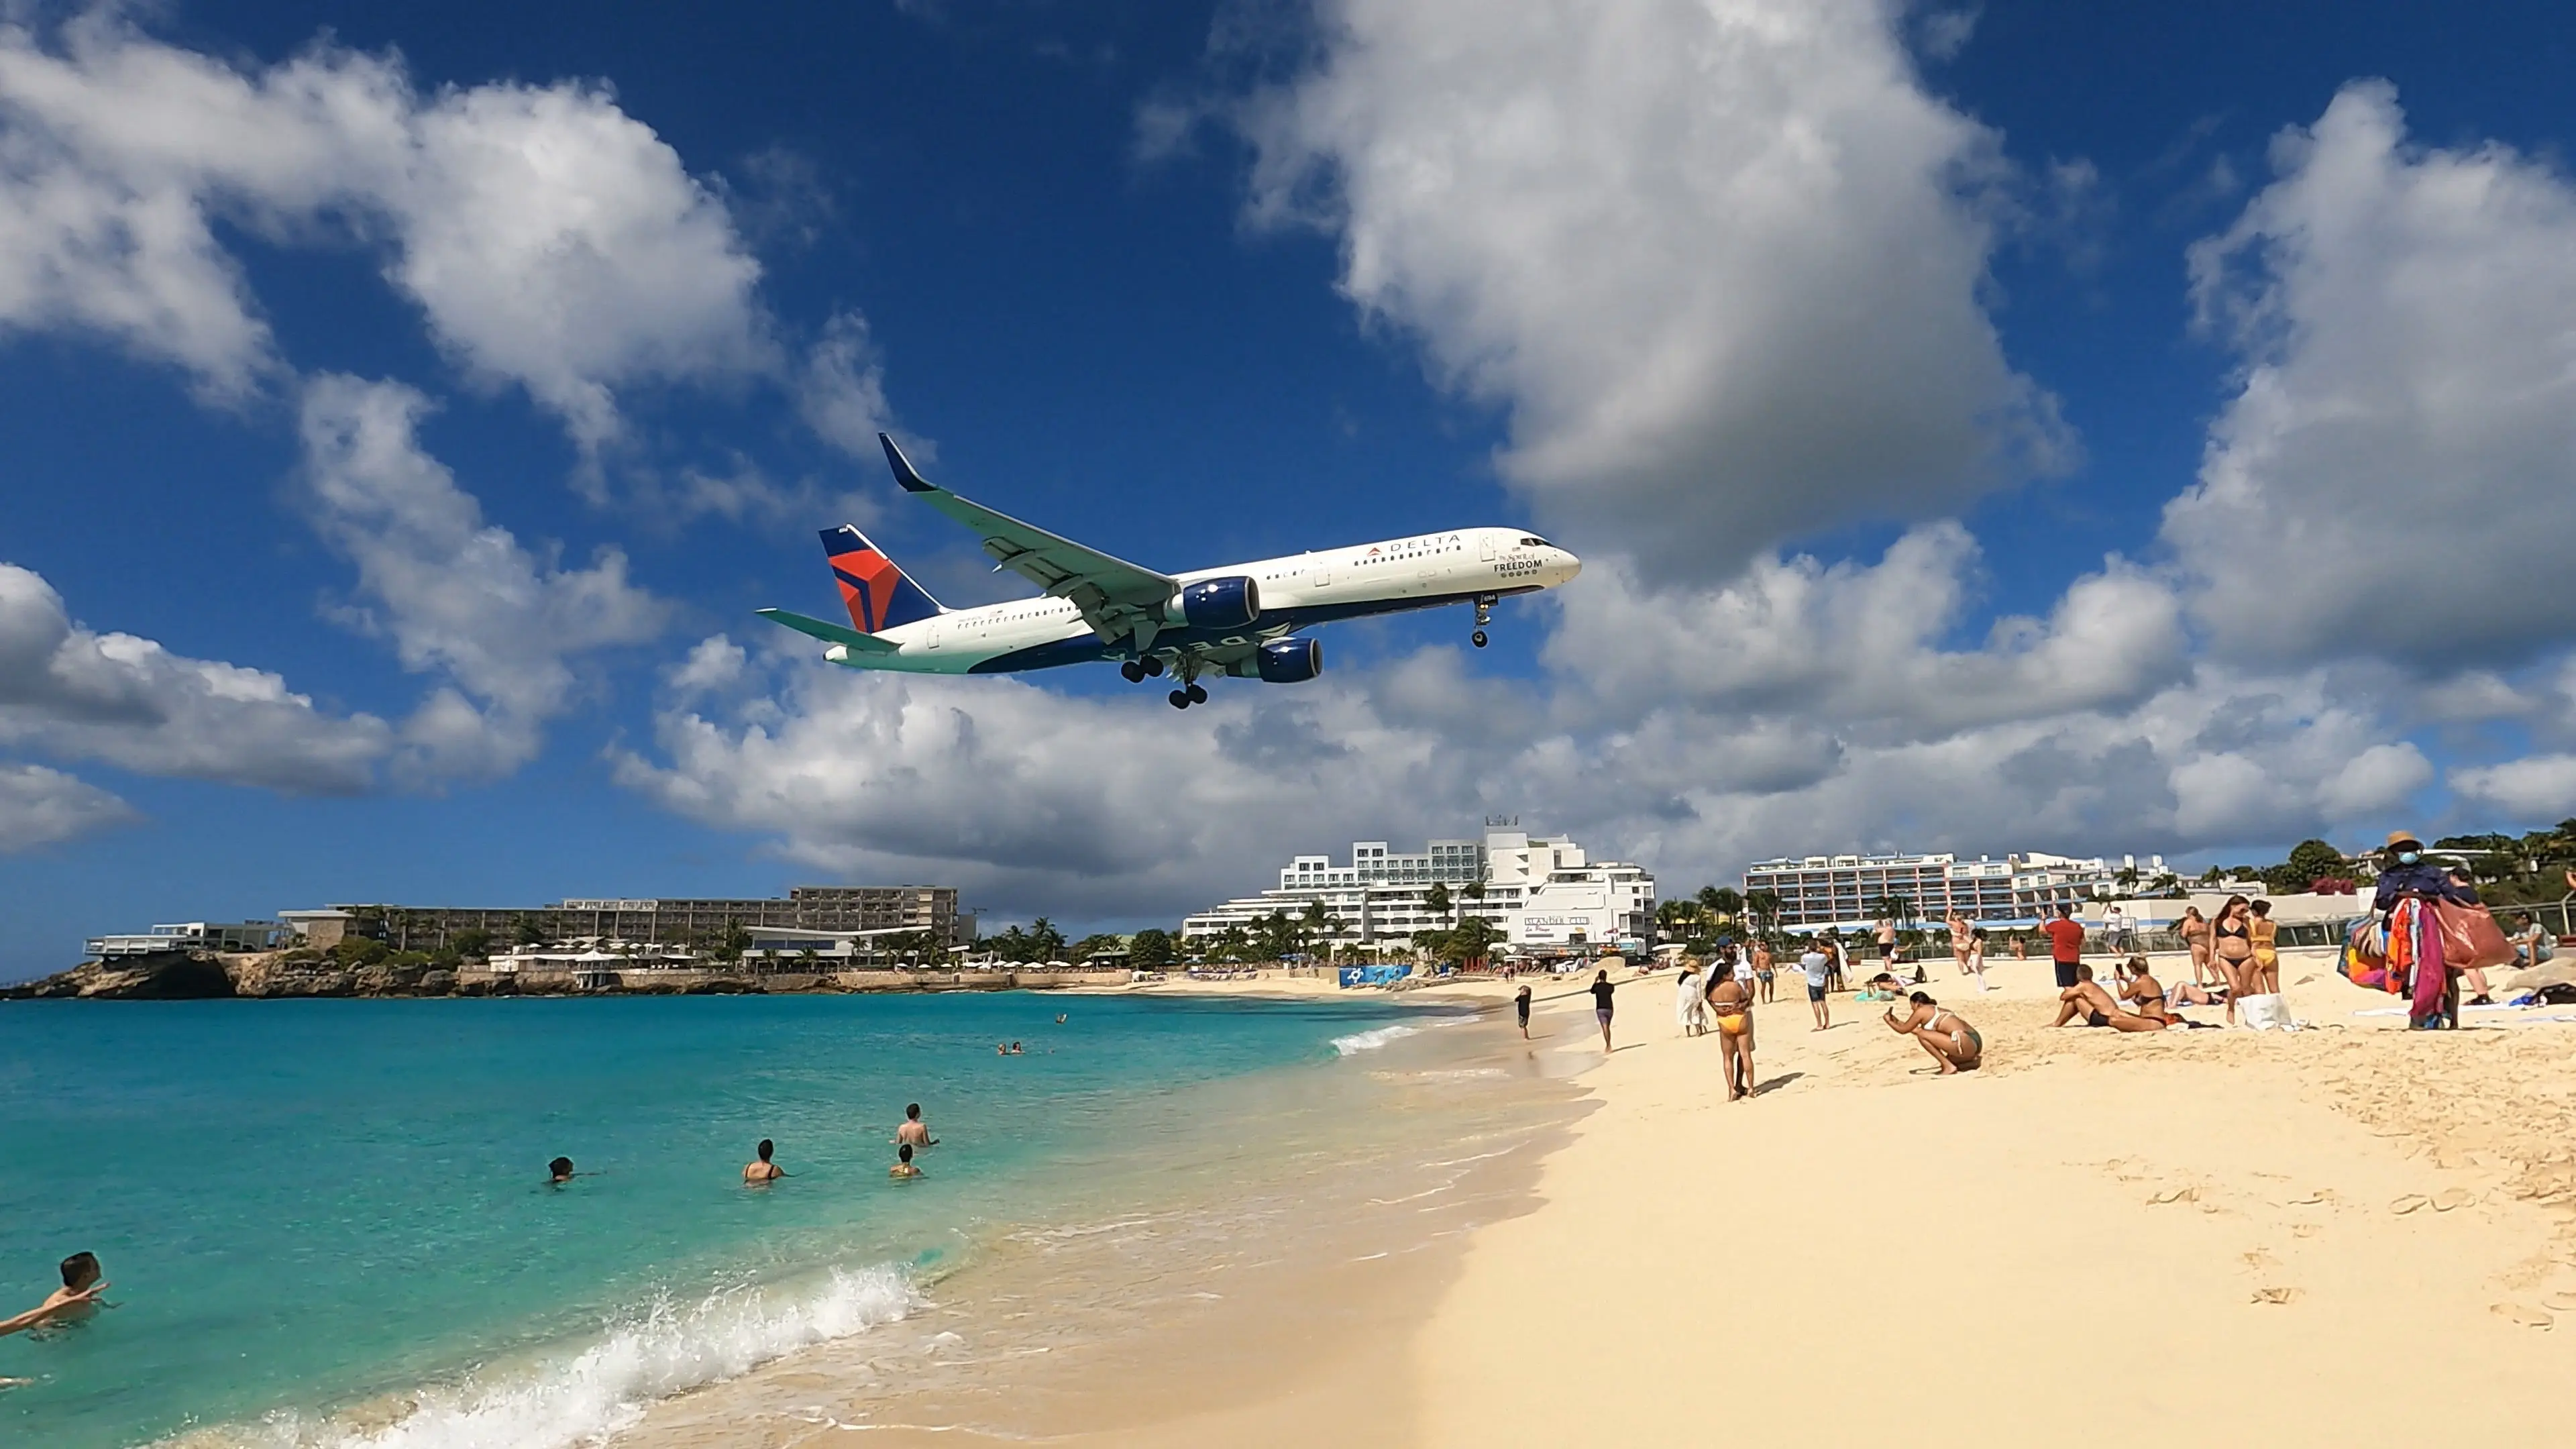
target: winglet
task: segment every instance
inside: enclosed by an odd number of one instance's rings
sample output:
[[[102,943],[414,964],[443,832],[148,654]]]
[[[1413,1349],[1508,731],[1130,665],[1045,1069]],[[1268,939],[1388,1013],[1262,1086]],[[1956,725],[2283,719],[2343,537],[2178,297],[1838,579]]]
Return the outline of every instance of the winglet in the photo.
[[[919,474],[890,435],[880,432],[879,437],[897,482],[907,491],[918,493],[935,492],[935,488]]]

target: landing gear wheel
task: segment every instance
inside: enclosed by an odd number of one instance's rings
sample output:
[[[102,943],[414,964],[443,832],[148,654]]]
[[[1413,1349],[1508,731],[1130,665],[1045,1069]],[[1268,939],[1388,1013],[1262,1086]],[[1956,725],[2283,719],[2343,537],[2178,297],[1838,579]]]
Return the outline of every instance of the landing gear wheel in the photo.
[[[1479,629],[1472,633],[1471,638],[1474,647],[1481,649],[1487,647],[1489,641],[1486,631]]]
[[[1170,704],[1177,709],[1187,709],[1193,701],[1188,693],[1182,690],[1174,689],[1167,697]]]
[[[1148,677],[1159,677],[1165,673],[1165,664],[1159,655],[1148,655],[1139,661],[1143,674]]]
[[[1120,671],[1126,680],[1132,684],[1141,682],[1146,676],[1146,671],[1140,663],[1134,660],[1127,660],[1120,665]]]
[[[1209,696],[1204,687],[1193,682],[1187,685],[1184,692],[1189,702],[1193,704],[1202,704],[1208,701]]]

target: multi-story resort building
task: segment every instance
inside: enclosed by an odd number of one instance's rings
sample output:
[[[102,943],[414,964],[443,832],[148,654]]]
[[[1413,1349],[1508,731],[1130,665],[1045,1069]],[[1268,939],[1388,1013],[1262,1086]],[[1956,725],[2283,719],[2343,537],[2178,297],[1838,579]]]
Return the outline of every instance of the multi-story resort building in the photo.
[[[714,944],[735,926],[751,933],[762,949],[828,948],[835,941],[900,933],[923,933],[941,949],[973,939],[973,918],[959,914],[956,888],[923,886],[866,887],[799,886],[782,899],[569,899],[552,905],[520,908],[426,907],[385,904],[345,904],[322,910],[280,912],[280,919],[307,944],[327,947],[350,935],[381,939],[398,950],[437,950],[460,932],[479,931],[501,946],[525,938],[554,942],[593,940],[681,948]]]
[[[2133,884],[2150,885],[2167,871],[2162,857],[2074,858],[2033,852],[1963,860],[1951,854],[1865,854],[1776,858],[1752,863],[1743,876],[1745,892],[1767,891],[1779,899],[1779,924],[1799,928],[1864,926],[1878,919],[1880,901],[1892,898],[1908,900],[1917,919],[1939,921],[1954,911],[1974,921],[2032,921],[2051,913],[2058,903],[2076,904],[2131,889],[2122,874],[2134,871]]]
[[[153,925],[147,933],[105,935],[85,941],[88,957],[103,960],[181,950],[209,950],[221,952],[255,952],[271,949],[285,930],[276,922],[255,921],[231,923],[195,922]]]
[[[1279,871],[1279,885],[1187,917],[1182,928],[1185,942],[1202,942],[1235,927],[1250,929],[1276,912],[1298,920],[1320,903],[1328,924],[1315,938],[1318,947],[1403,945],[1416,931],[1451,928],[1468,915],[1495,923],[1510,946],[1543,953],[1646,937],[1654,919],[1655,881],[1636,864],[1594,860],[1570,837],[1533,837],[1519,830],[1494,828],[1479,839],[1434,839],[1420,853],[1392,853],[1384,841],[1355,842],[1349,864],[1335,865],[1327,855],[1298,855]],[[1451,903],[1446,913],[1432,910],[1429,898],[1434,884],[1444,887]]]

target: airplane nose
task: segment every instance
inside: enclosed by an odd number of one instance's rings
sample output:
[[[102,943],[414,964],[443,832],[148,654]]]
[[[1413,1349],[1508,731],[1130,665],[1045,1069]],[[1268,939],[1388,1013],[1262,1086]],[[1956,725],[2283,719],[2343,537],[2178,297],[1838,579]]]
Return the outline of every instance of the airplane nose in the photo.
[[[1581,560],[1569,551],[1558,549],[1556,553],[1556,582],[1560,583],[1571,580],[1581,572],[1582,566]]]

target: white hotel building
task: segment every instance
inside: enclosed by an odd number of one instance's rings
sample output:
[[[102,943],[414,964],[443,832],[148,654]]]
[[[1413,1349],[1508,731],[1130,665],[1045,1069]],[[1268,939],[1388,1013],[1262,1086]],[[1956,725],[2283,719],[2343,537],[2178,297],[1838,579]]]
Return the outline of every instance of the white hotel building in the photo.
[[[1867,926],[1877,918],[1875,903],[1891,896],[1911,900],[1917,919],[1938,922],[1954,911],[1974,922],[2033,921],[2052,913],[2057,904],[2079,905],[2100,896],[2130,894],[2118,878],[2123,869],[2135,871],[2138,887],[2148,887],[2167,870],[2162,857],[2072,858],[2034,852],[1964,861],[1950,854],[1870,854],[1779,858],[1755,862],[1746,869],[1744,889],[1771,891],[1780,900],[1779,924],[1794,928]]]
[[[1280,871],[1279,886],[1192,915],[1183,922],[1184,942],[1202,942],[1237,926],[1250,930],[1274,912],[1301,919],[1311,903],[1320,902],[1332,921],[1317,943],[1336,947],[1407,943],[1414,931],[1449,928],[1468,914],[1496,924],[1511,947],[1549,951],[1650,938],[1656,901],[1654,877],[1635,864],[1593,860],[1569,837],[1532,837],[1518,830],[1489,829],[1481,840],[1433,840],[1421,854],[1390,853],[1386,841],[1354,842],[1350,864],[1337,866],[1325,855],[1299,855]],[[1426,899],[1434,883],[1447,886],[1452,910],[1445,916],[1431,912]]]

